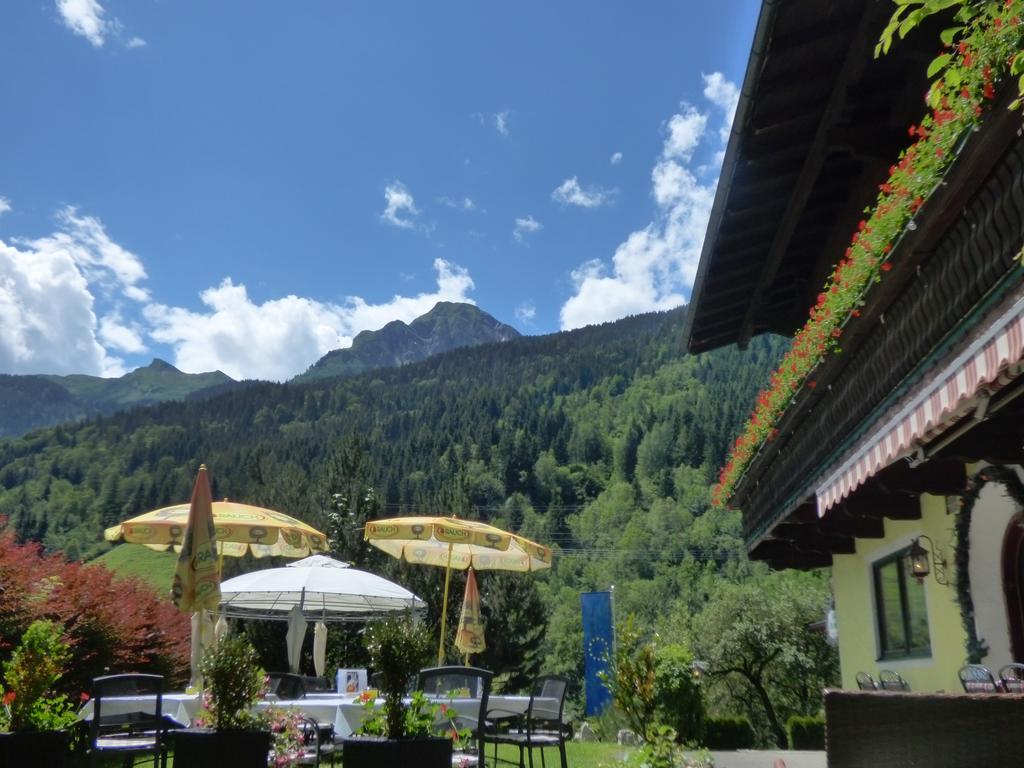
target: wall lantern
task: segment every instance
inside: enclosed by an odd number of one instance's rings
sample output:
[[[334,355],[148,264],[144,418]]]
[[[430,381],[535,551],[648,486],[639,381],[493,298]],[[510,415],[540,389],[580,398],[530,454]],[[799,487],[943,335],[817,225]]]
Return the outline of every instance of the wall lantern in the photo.
[[[921,584],[928,575],[932,573],[937,583],[944,585],[948,584],[946,574],[947,562],[942,553],[935,545],[932,539],[926,535],[920,535],[913,540],[908,555],[912,574]],[[922,538],[927,541],[931,550],[934,569],[929,564],[929,552],[921,543]]]
[[[707,662],[700,660],[693,660],[690,667],[693,678],[699,683],[701,679],[709,670],[710,666]]]

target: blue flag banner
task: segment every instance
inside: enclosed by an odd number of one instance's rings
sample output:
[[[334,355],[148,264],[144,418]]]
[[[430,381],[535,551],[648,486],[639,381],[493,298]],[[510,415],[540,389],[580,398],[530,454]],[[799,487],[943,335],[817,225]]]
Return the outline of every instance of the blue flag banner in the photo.
[[[581,602],[584,652],[585,690],[585,715],[589,717],[599,715],[611,701],[611,694],[599,677],[600,673],[609,670],[609,660],[613,647],[613,633],[611,591],[581,593]]]

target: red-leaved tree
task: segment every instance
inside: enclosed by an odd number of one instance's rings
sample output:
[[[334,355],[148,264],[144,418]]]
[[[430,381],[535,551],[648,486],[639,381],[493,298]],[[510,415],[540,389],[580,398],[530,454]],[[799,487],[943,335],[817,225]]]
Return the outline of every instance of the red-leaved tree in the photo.
[[[132,671],[163,674],[169,687],[184,685],[188,678],[189,640],[189,619],[147,585],[133,578],[120,578],[102,566],[68,562],[58,554],[46,554],[37,543],[18,543],[12,530],[0,528],[0,662],[8,658],[30,623],[36,619],[50,619],[62,625],[73,652],[73,662],[61,681],[61,689],[73,695],[89,690],[92,678],[103,674]]]

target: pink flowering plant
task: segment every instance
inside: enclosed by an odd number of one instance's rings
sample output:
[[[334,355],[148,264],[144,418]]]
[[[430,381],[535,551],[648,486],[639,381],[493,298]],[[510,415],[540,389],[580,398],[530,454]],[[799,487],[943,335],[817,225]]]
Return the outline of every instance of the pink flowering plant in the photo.
[[[259,718],[272,733],[272,744],[271,767],[276,768],[288,768],[297,765],[304,752],[305,738],[302,726],[302,715],[299,711],[271,707],[260,712]]]
[[[752,414],[735,443],[711,494],[714,504],[726,504],[757,453],[777,435],[778,422],[798,393],[816,387],[815,372],[827,355],[842,353],[842,339],[848,323],[860,316],[868,292],[891,270],[903,234],[916,228],[914,218],[942,180],[966,134],[976,127],[995,96],[997,85],[1015,76],[1018,95],[1010,107],[1019,108],[1024,94],[1024,27],[1021,23],[1024,0],[895,0],[897,7],[876,48],[876,56],[888,51],[896,36],[901,38],[929,16],[950,9],[955,25],[941,32],[942,50],[928,68],[928,77],[934,77],[925,98],[928,111],[917,124],[907,128],[911,144],[901,153],[880,185],[874,205],[868,207],[800,331],[777,370],[771,374],[769,386],[758,394]]]

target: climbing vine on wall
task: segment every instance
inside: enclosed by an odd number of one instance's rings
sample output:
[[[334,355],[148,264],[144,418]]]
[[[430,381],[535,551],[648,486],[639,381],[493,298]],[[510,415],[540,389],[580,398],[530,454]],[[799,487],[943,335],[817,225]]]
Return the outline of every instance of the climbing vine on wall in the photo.
[[[985,467],[970,478],[960,498],[960,508],[956,516],[955,529],[956,545],[955,556],[956,578],[956,598],[960,608],[961,618],[966,636],[966,658],[968,663],[980,663],[989,651],[984,639],[978,637],[969,575],[970,545],[970,528],[974,507],[982,489],[988,484],[994,482],[1004,486],[1008,494],[1017,506],[1024,509],[1024,485],[1014,470],[1004,466],[995,465]]]

